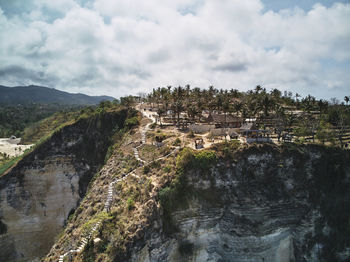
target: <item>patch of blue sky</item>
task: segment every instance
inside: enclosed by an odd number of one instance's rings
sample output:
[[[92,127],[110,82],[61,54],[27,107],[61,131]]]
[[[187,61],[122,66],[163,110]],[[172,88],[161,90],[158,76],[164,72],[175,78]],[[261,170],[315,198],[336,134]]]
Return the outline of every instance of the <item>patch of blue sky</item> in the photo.
[[[280,51],[281,49],[281,47],[279,46],[271,46],[269,47],[265,47],[264,50],[268,52],[268,51],[272,51],[276,53]]]
[[[192,15],[196,15],[198,9],[204,4],[204,0],[196,0],[192,3],[194,4],[189,5],[178,10],[179,13],[184,16],[185,15],[191,14]]]
[[[320,63],[323,68],[342,69],[346,68],[350,70],[350,60],[339,61],[334,59],[328,58],[326,59],[322,59],[321,58]]]
[[[313,6],[318,3],[323,5],[327,7],[331,7],[333,4],[338,3],[350,3],[350,0],[336,0],[338,1],[330,0],[317,0],[319,1],[311,0],[282,0],[284,1],[278,0],[262,0],[262,2],[264,6],[264,12],[271,10],[275,12],[279,12],[280,10],[287,9],[292,9],[296,7],[298,7],[306,11],[307,12],[312,9]]]

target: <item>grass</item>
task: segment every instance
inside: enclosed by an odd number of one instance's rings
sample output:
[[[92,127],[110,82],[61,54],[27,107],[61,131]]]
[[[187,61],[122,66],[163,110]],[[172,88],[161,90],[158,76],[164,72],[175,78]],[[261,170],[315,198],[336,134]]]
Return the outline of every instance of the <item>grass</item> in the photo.
[[[101,212],[96,214],[89,220],[85,223],[83,224],[82,229],[84,233],[84,234],[88,234],[91,230],[91,229],[97,222],[111,219],[112,217],[111,215],[104,211]]]
[[[178,169],[187,170],[192,169],[204,171],[209,171],[210,168],[216,163],[217,159],[216,153],[213,151],[209,150],[205,150],[197,152],[195,152],[192,150],[188,148],[184,148],[179,156],[178,156],[176,164]]]
[[[15,164],[21,159],[22,159],[22,156],[17,156],[19,157],[15,157],[11,158],[8,160],[2,163],[0,167],[0,176],[1,176],[11,167]]]
[[[52,116],[45,119],[31,126],[25,130],[23,135],[22,140],[25,144],[31,143],[35,143],[35,146],[27,150],[20,156],[11,159],[7,161],[1,161],[4,163],[0,163],[0,176],[2,175],[24,157],[24,156],[33,151],[45,142],[52,137],[52,135],[60,131],[64,127],[75,123],[82,119],[86,119],[90,117],[96,116],[108,112],[115,112],[121,109],[122,107],[118,105],[112,104],[107,105],[101,104],[98,108],[88,107],[82,109],[78,111],[64,112],[57,113]],[[126,119],[125,124],[127,124],[126,128],[116,129],[111,139],[114,142],[122,137],[126,130],[131,128],[135,125],[139,123],[138,116],[135,116],[135,112],[131,112],[131,117]],[[109,148],[106,156],[105,161],[107,161],[114,149],[114,145]]]

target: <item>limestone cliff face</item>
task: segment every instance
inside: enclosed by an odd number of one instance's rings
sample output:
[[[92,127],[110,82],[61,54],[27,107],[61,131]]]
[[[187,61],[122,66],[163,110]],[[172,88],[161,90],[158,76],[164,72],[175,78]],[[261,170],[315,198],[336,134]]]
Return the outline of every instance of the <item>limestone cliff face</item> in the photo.
[[[85,193],[89,182],[98,169],[104,162],[106,152],[110,142],[109,138],[113,129],[123,126],[127,113],[125,109],[118,112],[101,114],[87,119],[82,119],[72,125],[64,127],[22,160],[9,172],[0,178],[0,261],[37,261],[46,254],[54,242],[57,235],[62,229],[68,217],[78,205]]]
[[[235,155],[234,159],[222,160],[208,172],[189,170],[186,175],[187,183],[186,201],[181,200],[177,208],[171,212],[172,231],[166,230],[161,211],[156,211],[152,214],[154,222],[142,239],[135,242],[129,249],[129,256],[125,260],[136,262],[147,261],[216,261],[282,262],[303,261],[349,261],[350,257],[349,223],[350,219],[349,189],[350,183],[350,159],[349,152],[318,147],[303,147],[299,150],[285,151],[268,146],[251,148]],[[115,261],[121,261],[119,257]]]

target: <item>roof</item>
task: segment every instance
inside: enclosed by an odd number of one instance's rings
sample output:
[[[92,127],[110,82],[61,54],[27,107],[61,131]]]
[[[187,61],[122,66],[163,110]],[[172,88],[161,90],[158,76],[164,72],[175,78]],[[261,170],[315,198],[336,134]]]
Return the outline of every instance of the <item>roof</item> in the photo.
[[[240,129],[241,131],[250,130],[254,127],[254,123],[249,122],[251,123],[246,123],[241,126]]]
[[[223,114],[212,114],[208,116],[208,121],[218,123],[225,123],[238,122],[242,122],[242,118],[232,116],[232,115],[227,114],[226,116]]]

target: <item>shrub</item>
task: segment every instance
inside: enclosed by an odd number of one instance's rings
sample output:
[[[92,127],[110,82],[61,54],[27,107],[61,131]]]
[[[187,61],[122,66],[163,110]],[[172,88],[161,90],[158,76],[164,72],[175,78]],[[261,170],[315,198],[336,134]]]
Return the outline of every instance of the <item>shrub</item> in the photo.
[[[177,160],[176,164],[179,169],[193,169],[205,171],[210,169],[210,167],[216,163],[217,158],[215,152],[206,150],[195,153],[190,149],[189,148],[185,148],[178,157]]]
[[[178,146],[182,143],[181,142],[180,138],[176,138],[173,143],[173,146]]]
[[[127,206],[128,210],[132,210],[135,206],[135,202],[130,196],[127,200]]]
[[[194,159],[194,155],[192,150],[188,148],[184,148],[178,156],[176,162],[176,166],[181,169],[185,169],[190,166]]]
[[[164,167],[163,170],[164,173],[169,173],[171,171],[171,167],[172,166],[168,165]]]
[[[194,168],[198,168],[203,170],[207,170],[210,169],[211,166],[216,163],[216,159],[217,160],[215,152],[211,151],[200,151],[195,154],[194,167]]]
[[[125,126],[129,127],[130,128],[134,126],[139,125],[139,120],[137,116],[136,116],[129,118],[125,120]]]
[[[143,167],[143,172],[144,174],[148,174],[150,171],[150,167],[147,165]]]

